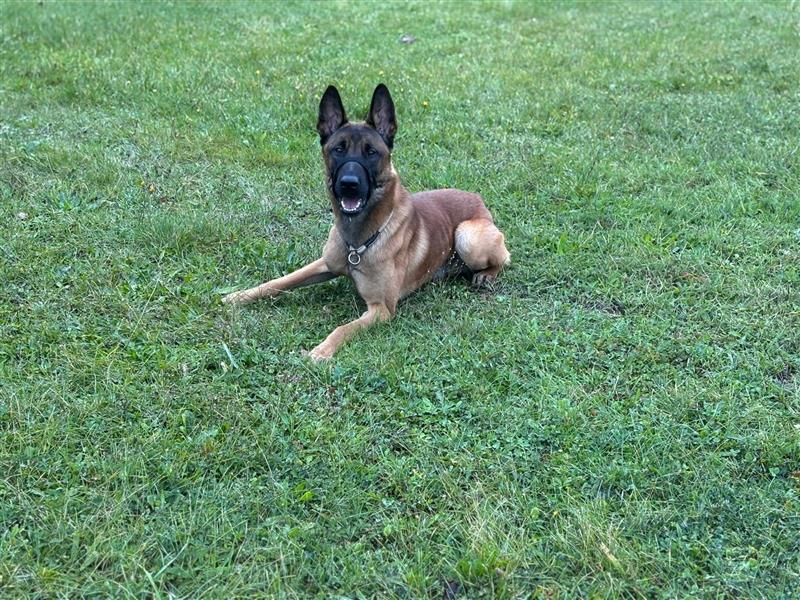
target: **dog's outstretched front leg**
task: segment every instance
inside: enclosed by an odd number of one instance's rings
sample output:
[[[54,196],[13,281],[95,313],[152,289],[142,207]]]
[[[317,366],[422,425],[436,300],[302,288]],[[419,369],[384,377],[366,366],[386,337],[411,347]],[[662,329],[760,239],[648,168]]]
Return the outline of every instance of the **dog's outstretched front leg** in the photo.
[[[247,304],[266,297],[273,297],[282,292],[295,288],[323,282],[334,278],[338,276],[330,271],[324,259],[321,258],[285,276],[261,284],[255,287],[226,295],[221,299],[225,303],[239,305]]]
[[[369,305],[367,311],[361,315],[358,319],[336,328],[327,338],[308,353],[309,357],[316,361],[320,361],[330,359],[341,345],[349,339],[359,330],[370,326],[375,323],[387,321],[392,318],[392,313],[384,303],[374,303]]]

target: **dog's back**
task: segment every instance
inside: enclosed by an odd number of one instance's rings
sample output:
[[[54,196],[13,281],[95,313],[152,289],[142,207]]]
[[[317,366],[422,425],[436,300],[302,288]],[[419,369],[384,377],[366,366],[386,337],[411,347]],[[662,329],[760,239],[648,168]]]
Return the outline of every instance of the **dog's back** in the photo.
[[[480,218],[484,218],[492,221],[492,217],[480,195],[473,193],[451,188],[452,189],[441,189],[414,193],[411,197],[415,210],[421,213],[427,222],[439,220],[455,229],[462,221]]]

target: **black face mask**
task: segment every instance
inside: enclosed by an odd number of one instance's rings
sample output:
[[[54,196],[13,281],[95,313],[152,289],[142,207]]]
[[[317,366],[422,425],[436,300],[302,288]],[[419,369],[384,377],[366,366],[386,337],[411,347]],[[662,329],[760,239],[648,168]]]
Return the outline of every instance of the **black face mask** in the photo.
[[[343,214],[350,216],[354,216],[362,212],[367,206],[372,192],[376,186],[375,177],[370,173],[369,166],[357,158],[352,160],[345,159],[343,163],[336,168],[333,174],[332,190],[335,197]]]
[[[355,163],[362,167],[363,170],[367,177],[367,181],[369,186],[368,195],[376,186],[376,179],[372,174],[369,165],[360,157],[349,157],[337,166],[333,172],[332,179],[335,188],[341,169],[350,163]]]

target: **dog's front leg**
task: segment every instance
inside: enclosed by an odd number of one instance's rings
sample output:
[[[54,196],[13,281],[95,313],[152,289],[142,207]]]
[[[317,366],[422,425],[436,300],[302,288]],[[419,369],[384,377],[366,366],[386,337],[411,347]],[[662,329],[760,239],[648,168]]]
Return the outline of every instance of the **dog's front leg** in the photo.
[[[321,258],[287,275],[261,284],[255,287],[226,295],[222,299],[223,303],[242,305],[253,302],[262,298],[275,296],[282,292],[295,288],[323,282],[334,278],[338,275],[329,270],[325,260]]]
[[[309,357],[316,361],[320,361],[330,359],[341,345],[349,339],[359,330],[370,326],[375,323],[387,321],[392,318],[392,313],[385,303],[370,303],[367,310],[358,319],[336,328],[327,338],[308,353]]]

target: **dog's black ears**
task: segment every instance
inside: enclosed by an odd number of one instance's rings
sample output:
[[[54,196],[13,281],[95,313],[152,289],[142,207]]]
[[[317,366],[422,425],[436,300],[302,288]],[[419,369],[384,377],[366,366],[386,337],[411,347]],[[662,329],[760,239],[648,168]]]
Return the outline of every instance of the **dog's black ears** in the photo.
[[[381,83],[375,89],[372,98],[369,114],[366,120],[366,124],[372,127],[380,134],[387,146],[391,149],[393,145],[393,141],[397,130],[397,125],[395,113],[395,107],[388,89],[385,85]]]
[[[320,136],[320,141],[323,146],[329,137],[338,129],[347,122],[345,111],[338,90],[332,85],[327,88],[322,97],[320,102],[317,129]]]

